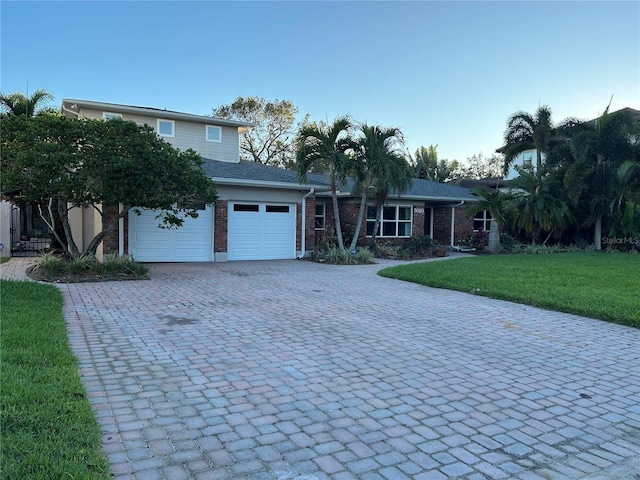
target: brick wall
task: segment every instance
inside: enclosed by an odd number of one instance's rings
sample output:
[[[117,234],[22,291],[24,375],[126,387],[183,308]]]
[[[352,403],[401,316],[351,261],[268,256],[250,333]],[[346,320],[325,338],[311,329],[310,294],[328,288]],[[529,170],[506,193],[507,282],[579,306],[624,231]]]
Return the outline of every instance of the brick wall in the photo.
[[[224,200],[216,200],[214,208],[214,252],[227,252],[227,243],[228,211],[228,201]]]
[[[119,250],[119,222],[115,219],[118,217],[119,209],[117,205],[106,207],[104,214],[104,218],[103,227],[113,221],[115,221],[115,228],[106,234],[103,240],[103,254],[118,254]],[[125,253],[128,253],[128,235],[125,235]],[[125,218],[125,228],[128,223],[128,215]]]
[[[306,246],[306,250],[312,250],[315,246],[315,207],[316,203],[314,198],[307,198],[306,203],[306,224],[304,230]],[[297,231],[300,231],[299,227]]]
[[[451,241],[451,207],[448,206],[444,207],[435,206],[433,210],[433,220],[434,240],[443,245],[449,245]],[[455,230],[454,243],[458,244],[459,238],[467,236],[473,232],[473,220],[467,217],[465,213],[465,206],[455,208]]]

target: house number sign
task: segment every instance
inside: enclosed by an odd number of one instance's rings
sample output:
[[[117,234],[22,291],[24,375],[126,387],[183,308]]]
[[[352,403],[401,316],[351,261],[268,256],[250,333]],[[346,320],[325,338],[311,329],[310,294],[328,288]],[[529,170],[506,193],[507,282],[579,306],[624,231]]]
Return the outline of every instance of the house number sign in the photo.
[[[417,214],[423,214],[424,212],[424,208],[414,208],[414,213]]]

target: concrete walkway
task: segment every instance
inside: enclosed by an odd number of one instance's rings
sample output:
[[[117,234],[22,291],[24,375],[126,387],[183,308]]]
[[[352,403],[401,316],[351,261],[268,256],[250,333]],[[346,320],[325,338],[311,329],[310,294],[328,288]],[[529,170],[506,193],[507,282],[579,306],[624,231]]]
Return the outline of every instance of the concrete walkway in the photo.
[[[82,378],[103,431],[104,448],[115,479],[381,479],[637,479],[640,472],[640,330],[594,320],[461,293],[428,288],[376,276],[380,266],[332,266],[300,261],[268,261],[219,264],[151,265],[151,281],[60,285],[71,345],[78,359]],[[16,259],[0,267],[2,277],[18,278],[24,260]]]

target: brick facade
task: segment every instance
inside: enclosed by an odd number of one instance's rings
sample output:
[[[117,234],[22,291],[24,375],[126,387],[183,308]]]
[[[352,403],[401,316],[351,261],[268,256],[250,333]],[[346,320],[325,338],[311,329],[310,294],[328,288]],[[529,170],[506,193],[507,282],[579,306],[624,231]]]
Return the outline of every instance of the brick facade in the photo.
[[[216,200],[214,208],[214,252],[227,252],[228,221],[228,201],[224,200]]]
[[[433,209],[433,227],[434,239],[437,243],[448,246],[451,242],[451,206],[440,207],[436,205]],[[473,221],[465,215],[465,207],[457,207],[455,210],[455,216],[454,229],[455,227],[454,243],[458,245],[460,237],[465,237],[469,235],[473,232]]]
[[[104,225],[109,225],[110,222],[115,221],[115,228],[106,234],[103,240],[103,254],[119,254],[119,224],[118,220],[115,220],[118,216],[119,212],[119,207],[115,205],[104,208]],[[128,240],[127,235],[125,235],[125,252],[127,252]],[[128,223],[128,218],[125,218],[125,224]]]

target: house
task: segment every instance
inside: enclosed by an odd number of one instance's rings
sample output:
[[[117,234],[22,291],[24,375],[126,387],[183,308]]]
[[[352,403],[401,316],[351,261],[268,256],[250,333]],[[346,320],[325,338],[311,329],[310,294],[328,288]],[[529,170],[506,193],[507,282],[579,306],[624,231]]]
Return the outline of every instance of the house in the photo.
[[[415,178],[407,192],[399,194],[391,191],[383,208],[382,216],[376,238],[382,241],[396,245],[400,245],[410,238],[427,235],[439,244],[452,246],[458,243],[458,238],[471,234],[473,230],[473,223],[464,213],[467,204],[476,200],[468,189],[446,184]],[[343,232],[348,238],[354,234],[360,206],[361,196],[355,192],[354,183],[350,178],[339,190],[339,209]],[[316,230],[320,239],[325,229],[331,229],[334,224],[333,207],[329,192],[320,192],[316,197]],[[367,207],[360,233],[359,244],[366,245],[373,232],[376,210],[372,200]]]
[[[535,171],[537,167],[536,160],[537,149],[531,148],[522,151],[514,158],[507,173],[504,177],[504,180],[512,180],[518,177],[519,175],[518,169],[521,169]],[[640,111],[629,107],[626,107],[608,114],[614,115],[623,113],[630,116],[634,121],[640,123]],[[541,152],[541,164],[544,165],[546,157],[545,153]],[[498,153],[504,153],[506,146],[503,146],[495,150]],[[585,122],[596,124],[599,117]]]
[[[301,257],[314,249],[334,220],[328,182],[322,175],[310,174],[306,183],[300,184],[296,172],[252,162],[239,161],[239,134],[252,126],[248,123],[152,108],[64,98],[61,109],[63,114],[72,117],[100,119],[120,118],[152,126],[163,139],[180,149],[192,148],[204,158],[204,171],[215,181],[219,197],[213,206],[203,206],[196,219],[186,218],[182,227],[175,229],[158,228],[157,211],[143,210],[140,216],[132,211],[118,223],[118,227],[105,237],[98,254],[115,253],[133,255],[136,260],[144,262],[221,262],[239,260],[290,259]],[[471,231],[473,223],[461,212],[465,203],[475,199],[467,189],[416,179],[408,193],[390,196],[384,211],[379,238],[398,243],[414,236],[429,235],[440,243],[454,245],[457,237]],[[81,249],[101,228],[102,217],[93,209],[73,209],[70,215],[74,236]],[[340,191],[340,211],[344,230],[353,232],[360,197],[353,192],[353,182],[347,183]],[[362,229],[362,241],[373,225],[372,209],[368,207],[368,214]],[[105,208],[105,221],[118,215],[118,204]],[[0,210],[0,226],[8,225],[6,216]]]

